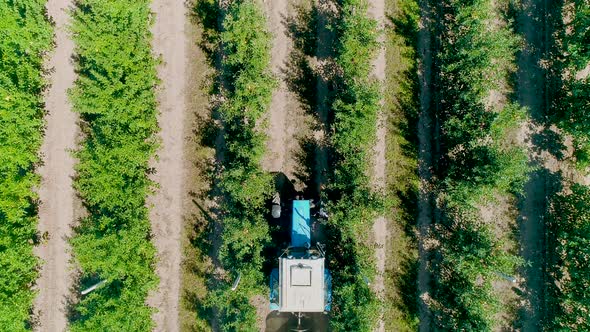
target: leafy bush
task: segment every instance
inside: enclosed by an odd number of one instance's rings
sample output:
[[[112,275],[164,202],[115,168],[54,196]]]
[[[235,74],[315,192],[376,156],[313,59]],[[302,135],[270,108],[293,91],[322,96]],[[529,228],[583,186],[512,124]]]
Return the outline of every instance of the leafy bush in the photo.
[[[82,273],[82,288],[99,280],[106,280],[106,284],[81,299],[75,307],[75,314],[71,327],[71,331],[147,331],[153,328],[151,317],[153,310],[146,305],[147,293],[156,287],[158,281],[154,271],[155,249],[150,241],[150,226],[145,197],[152,192],[153,184],[148,178],[150,170],[148,162],[155,152],[157,142],[154,133],[158,130],[154,89],[158,82],[155,68],[157,64],[151,53],[149,28],[152,19],[148,0],[118,1],[93,0],[79,0],[72,12],[73,20],[72,30],[76,46],[78,78],[71,93],[74,110],[81,114],[85,138],[77,155],[79,161],[75,186],[88,212],[88,216],[83,218],[71,243]]]
[[[554,196],[551,202],[551,211],[550,228],[555,238],[555,261],[552,268],[552,275],[555,280],[552,299],[556,306],[553,320],[549,325],[549,329],[557,331],[581,331],[590,329],[590,195],[590,187],[572,183],[570,193],[564,193]]]
[[[214,308],[223,331],[256,331],[256,310],[248,301],[255,295],[267,290],[264,283],[262,250],[269,242],[269,227],[265,217],[265,203],[273,189],[271,175],[261,169],[261,160],[265,151],[266,135],[262,129],[261,121],[263,115],[267,112],[276,83],[270,71],[271,36],[266,27],[266,17],[256,1],[252,0],[231,2],[223,19],[222,31],[218,36],[223,51],[222,72],[223,88],[220,92],[224,100],[218,111],[221,117],[225,142],[219,175],[217,179],[221,197],[222,242],[219,255],[222,267],[234,275],[241,274],[241,281],[236,291],[232,291],[226,283],[211,291],[207,306]]]
[[[548,251],[551,259],[549,271],[549,276],[552,280],[549,287],[549,303],[552,315],[546,325],[547,329],[558,331],[581,331],[590,329],[590,249],[590,189],[583,185],[565,182],[565,190],[551,198],[549,214],[550,244]],[[590,65],[590,2],[574,0],[567,6],[563,7],[565,17],[572,18],[561,29],[561,58],[557,67],[559,75],[562,80],[555,97],[552,113],[559,127],[574,138],[575,163],[580,170],[590,166],[590,76],[576,77],[579,72]]]
[[[440,260],[437,264],[436,288],[434,294],[435,303],[431,306],[435,313],[437,325],[446,329],[458,331],[489,331],[493,329],[495,316],[502,308],[500,300],[496,292],[492,287],[491,281],[497,279],[501,273],[508,275],[512,274],[515,266],[521,263],[520,259],[512,253],[506,252],[503,242],[499,239],[490,226],[482,223],[476,209],[463,206],[444,207],[444,217],[435,227],[436,237],[441,243],[439,250]]]
[[[563,8],[569,12],[565,16],[571,17],[571,21],[563,27],[562,46],[560,69],[563,82],[556,96],[557,104],[553,113],[560,127],[574,137],[575,151],[581,167],[590,167],[590,74],[585,77],[576,77],[578,73],[590,65],[590,4],[583,0],[573,0],[571,5]]]
[[[336,61],[340,74],[336,81],[336,93],[332,108],[334,116],[333,131],[330,138],[334,156],[334,170],[328,192],[331,203],[330,229],[329,233],[330,267],[333,271],[334,306],[331,326],[334,331],[372,331],[379,315],[379,306],[376,297],[366,282],[375,276],[373,249],[368,245],[372,222],[382,204],[371,191],[369,174],[370,174],[373,147],[375,142],[377,114],[380,107],[380,95],[377,82],[371,79],[372,62],[377,50],[377,23],[367,16],[368,1],[362,0],[344,0],[340,2],[341,10],[335,27],[337,36]]]
[[[498,90],[514,67],[515,52],[518,48],[519,41],[509,26],[499,25],[489,28],[502,14],[498,8],[503,5],[487,0],[454,0],[448,2],[440,16],[444,18],[442,32],[439,38],[441,52],[439,56],[440,70],[438,79],[441,91],[437,117],[441,120],[442,148],[441,180],[437,201],[441,216],[434,228],[438,257],[434,268],[436,275],[432,306],[436,327],[445,330],[488,331],[495,327],[495,320],[501,309],[499,296],[492,288],[492,281],[499,278],[498,274],[512,274],[521,262],[516,254],[505,249],[506,235],[496,234],[496,226],[485,222],[478,211],[482,204],[493,202],[496,196],[519,192],[527,177],[529,169],[526,151],[513,138],[526,118],[526,111],[515,104],[508,104],[501,109],[486,102],[492,90]]]
[[[51,48],[52,32],[44,7],[46,1],[36,0],[24,0],[20,1],[4,1],[0,3],[0,108],[0,331],[22,331],[28,329],[30,314],[35,294],[31,288],[38,276],[38,261],[33,252],[33,247],[36,237],[37,215],[37,196],[33,190],[39,183],[39,179],[34,170],[39,161],[38,151],[41,145],[43,129],[43,105],[41,94],[46,84],[43,78],[43,66],[44,54]]]

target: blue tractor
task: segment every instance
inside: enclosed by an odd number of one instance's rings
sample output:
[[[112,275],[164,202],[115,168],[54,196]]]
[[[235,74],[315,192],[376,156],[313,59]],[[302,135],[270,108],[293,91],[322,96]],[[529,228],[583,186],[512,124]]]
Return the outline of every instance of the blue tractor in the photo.
[[[273,269],[270,276],[270,310],[282,313],[292,313],[300,319],[307,313],[327,313],[331,310],[332,296],[332,277],[326,265],[324,246],[319,243],[312,243],[312,219],[311,210],[313,205],[310,200],[297,199],[292,201],[292,209],[286,216],[282,216],[277,210],[276,205],[281,206],[280,197],[276,197],[273,201],[273,218],[290,217],[290,243],[278,257],[278,268]]]

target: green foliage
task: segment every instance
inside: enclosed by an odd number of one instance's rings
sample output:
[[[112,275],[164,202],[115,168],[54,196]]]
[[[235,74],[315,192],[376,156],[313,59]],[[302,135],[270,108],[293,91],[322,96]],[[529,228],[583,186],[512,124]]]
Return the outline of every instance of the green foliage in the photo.
[[[554,115],[560,127],[573,137],[576,150],[575,152],[581,167],[590,167],[590,75],[583,77],[575,77],[590,64],[590,2],[582,0],[573,0],[572,5],[563,8],[571,12],[565,14],[573,19],[563,27],[563,31],[570,31],[562,35],[562,60],[560,64],[563,82],[557,94]]]
[[[253,332],[258,331],[257,323],[257,314],[255,309],[250,303],[251,297],[257,293],[261,292],[264,285],[260,271],[253,269],[249,270],[241,269],[241,280],[239,286],[236,291],[232,291],[229,284],[221,286],[209,294],[205,305],[209,308],[213,308],[217,310],[219,328],[223,331],[236,331]]]
[[[262,117],[267,111],[276,82],[270,71],[271,34],[266,30],[266,17],[255,0],[232,1],[223,20],[222,31],[214,35],[220,38],[217,44],[223,48],[222,70],[221,77],[223,81],[221,93],[224,100],[219,109],[220,117],[222,121],[225,144],[219,175],[217,179],[220,192],[222,228],[219,256],[223,269],[235,275],[240,274],[242,279],[236,291],[231,291],[228,285],[217,286],[209,296],[207,305],[217,313],[221,331],[256,331],[256,310],[249,302],[251,297],[262,292],[264,282],[262,268],[264,261],[262,250],[269,242],[269,227],[265,217],[265,203],[273,188],[271,175],[261,169],[261,161],[266,145],[266,136],[261,125]]]
[[[372,289],[368,286],[361,276],[357,275],[355,280],[351,280],[334,289],[333,297],[338,299],[338,306],[333,314],[337,315],[338,319],[331,320],[331,328],[335,331],[350,331],[351,326],[356,326],[358,331],[370,331],[379,317],[380,309],[380,305],[375,296]]]
[[[157,64],[151,53],[149,28],[151,21],[149,1],[141,0],[125,1],[79,0],[72,12],[73,20],[72,30],[76,46],[78,79],[71,93],[74,110],[81,114],[85,138],[77,155],[79,161],[75,185],[89,214],[76,230],[77,234],[71,241],[76,259],[82,272],[82,288],[98,280],[106,280],[107,284],[81,299],[75,308],[75,314],[71,327],[71,331],[149,331],[154,327],[151,318],[152,310],[145,303],[148,292],[156,287],[158,281],[154,271],[155,249],[151,243],[146,196],[151,193],[153,185],[148,178],[149,168],[148,162],[153,155],[157,146],[154,133],[157,133],[155,87],[158,82],[155,68]]]
[[[510,138],[526,118],[526,110],[515,104],[508,104],[498,113],[494,113],[494,119],[487,124],[487,133],[473,137],[474,141],[467,141],[458,143],[448,160],[453,164],[447,169],[447,176],[444,181],[447,187],[446,191],[454,197],[447,203],[451,206],[466,204],[474,208],[482,202],[493,200],[496,193],[519,192],[527,178],[530,168],[526,151]],[[461,133],[465,133],[456,127],[452,130]],[[455,117],[452,121],[458,120]]]
[[[340,76],[336,83],[336,95],[331,109],[334,114],[333,132],[330,138],[334,154],[334,173],[328,191],[331,215],[329,222],[333,229],[330,233],[328,246],[332,256],[330,267],[333,271],[334,306],[331,326],[334,331],[372,331],[379,315],[377,299],[366,283],[365,278],[373,279],[375,272],[372,248],[367,245],[371,225],[382,204],[371,191],[369,177],[373,146],[375,141],[376,120],[381,98],[377,83],[370,78],[371,65],[378,46],[376,22],[368,17],[367,10],[368,2],[363,0],[345,0],[341,3],[341,12],[335,28],[338,36],[336,62],[339,68]]]
[[[41,144],[43,129],[43,104],[41,95],[46,83],[43,78],[43,65],[44,55],[51,47],[52,29],[45,12],[45,1],[38,0],[0,1],[0,210],[0,331],[22,331],[28,329],[29,318],[35,293],[30,289],[38,276],[38,261],[33,252],[33,244],[35,240],[37,220],[36,213],[38,197],[33,190],[39,184],[39,179],[34,170],[39,161],[38,150]]]
[[[549,329],[557,331],[581,331],[590,329],[590,196],[590,188],[577,184],[571,184],[571,192],[554,196],[551,202],[551,213],[550,228],[555,238],[555,263],[551,269],[555,280],[552,299],[556,305],[553,321],[549,325]]]
[[[502,82],[506,82],[509,74],[514,68],[515,53],[520,42],[509,26],[494,23],[502,15],[491,0],[457,0],[449,2],[440,16],[444,18],[443,32],[439,41],[441,45],[439,82],[441,95],[438,117],[441,121],[443,163],[437,204],[442,213],[434,231],[440,256],[435,267],[436,276],[432,307],[436,326],[443,330],[490,331],[495,328],[497,314],[501,311],[499,295],[492,289],[492,281],[499,278],[498,273],[512,275],[521,261],[516,254],[505,250],[506,234],[498,234],[498,227],[492,223],[505,222],[500,220],[484,221],[478,212],[483,204],[491,204],[497,196],[520,192],[529,172],[527,153],[516,140],[517,132],[526,119],[526,110],[514,104],[508,104],[500,108],[487,102],[491,91],[500,89]]]
[[[436,282],[437,286],[434,296],[436,303],[433,307],[438,325],[447,329],[457,331],[488,331],[493,329],[495,316],[500,309],[501,302],[492,287],[491,281],[498,278],[499,272],[511,276],[515,266],[522,263],[518,257],[508,252],[503,248],[503,244],[492,231],[491,226],[481,223],[477,209],[458,207],[445,207],[445,218],[436,225],[437,238],[442,242],[440,249],[441,258],[437,265],[438,274]]]
[[[498,26],[494,29],[489,27],[495,24],[496,15],[501,15],[495,7],[500,5],[487,0],[450,0],[447,8],[449,16],[445,20],[445,30],[442,38],[445,45],[441,50],[441,58],[444,58],[441,79],[448,79],[456,81],[459,85],[449,88],[448,92],[455,91],[460,94],[462,98],[450,99],[454,104],[478,102],[485,98],[491,89],[498,89],[502,81],[506,80],[507,70],[514,70],[514,55],[519,45],[520,41],[510,28]]]
[[[565,182],[567,189],[561,193],[552,197],[550,201],[549,222],[551,245],[549,252],[552,259],[549,274],[552,280],[549,289],[551,306],[553,315],[547,323],[547,329],[558,331],[575,331],[590,330],[590,202],[590,190],[587,186]],[[553,115],[560,128],[573,137],[577,167],[581,169],[587,168],[590,164],[590,76],[577,77],[579,72],[590,65],[590,5],[589,1],[573,0],[570,6],[564,6],[564,16],[572,19],[562,27],[561,61],[558,68],[562,80],[553,105]]]
[[[419,105],[419,86],[417,68],[417,56],[416,43],[419,29],[420,9],[416,0],[387,0],[387,16],[391,20],[385,29],[386,45],[386,81],[384,97],[384,109],[387,113],[387,133],[386,137],[387,153],[387,194],[393,204],[389,211],[389,226],[392,232],[388,247],[388,256],[385,269],[385,292],[383,300],[385,331],[409,332],[418,330],[419,321],[416,297],[417,291],[417,274],[418,254],[415,228],[416,220],[416,201],[418,194],[419,181],[418,174],[417,125]]]

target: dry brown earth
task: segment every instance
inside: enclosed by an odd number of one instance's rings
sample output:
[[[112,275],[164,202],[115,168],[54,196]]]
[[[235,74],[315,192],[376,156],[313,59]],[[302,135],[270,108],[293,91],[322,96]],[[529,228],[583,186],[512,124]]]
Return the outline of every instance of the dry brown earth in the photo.
[[[71,234],[71,226],[75,222],[78,203],[72,184],[75,161],[70,151],[75,149],[78,130],[77,122],[78,118],[72,111],[67,96],[67,90],[73,85],[75,74],[72,59],[74,45],[66,29],[69,17],[65,10],[73,3],[69,0],[48,0],[47,5],[48,14],[55,21],[55,51],[51,54],[46,67],[54,70],[49,77],[50,87],[45,96],[46,110],[47,109],[45,138],[42,148],[43,166],[38,170],[42,179],[39,194],[41,202],[39,210],[39,231],[45,239],[35,251],[43,261],[37,286],[39,293],[35,303],[35,312],[39,313],[39,324],[35,329],[39,331],[65,331],[67,324],[66,312],[69,290],[73,280],[73,271],[70,265],[71,254],[68,239]]]
[[[152,29],[153,37],[153,49],[156,56],[161,56],[163,62],[158,69],[158,75],[161,81],[157,94],[160,114],[157,119],[160,127],[161,148],[157,153],[158,157],[152,164],[156,171],[152,178],[159,186],[156,193],[147,200],[151,206],[150,215],[154,243],[157,249],[157,263],[156,272],[160,279],[159,288],[148,298],[148,304],[156,308],[157,312],[153,316],[156,331],[174,332],[179,330],[179,302],[180,298],[183,222],[183,208],[188,197],[185,186],[185,166],[184,146],[188,128],[185,121],[187,117],[187,69],[187,45],[189,41],[185,32],[187,24],[187,10],[183,1],[165,0],[154,0],[151,7],[155,15],[155,23]]]
[[[268,20],[269,30],[273,36],[273,41],[271,53],[271,69],[278,81],[278,85],[273,94],[267,118],[268,122],[267,135],[268,135],[267,152],[262,163],[264,169],[271,172],[278,171],[285,173],[291,179],[296,179],[295,174],[299,167],[297,158],[300,148],[300,140],[309,133],[309,121],[294,92],[289,90],[285,75],[290,55],[293,50],[293,42],[288,34],[285,20],[293,11],[294,5],[298,5],[299,1],[283,1],[264,0],[264,7]],[[297,184],[300,190],[303,184]]]
[[[387,257],[387,243],[389,235],[388,221],[384,216],[380,216],[374,221],[373,228],[373,235],[375,247],[375,252],[377,275],[373,285],[375,291],[379,298],[383,300],[385,291],[384,280],[384,275]],[[386,186],[386,127],[387,119],[383,107],[378,115],[376,135],[376,143],[374,148],[372,184],[375,190],[385,190]],[[385,48],[384,43],[385,37],[382,32],[379,37],[380,47],[376,58],[373,63],[373,76],[380,82],[381,92],[384,93],[386,65]],[[380,31],[385,28],[385,0],[376,0],[370,2],[369,11],[369,15],[377,21]],[[385,332],[385,327],[384,318],[380,317],[376,331]],[[384,105],[383,99],[380,106]]]

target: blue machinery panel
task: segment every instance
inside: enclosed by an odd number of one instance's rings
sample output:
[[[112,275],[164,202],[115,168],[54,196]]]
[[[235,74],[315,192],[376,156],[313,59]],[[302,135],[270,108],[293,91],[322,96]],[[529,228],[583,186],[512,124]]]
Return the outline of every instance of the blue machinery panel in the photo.
[[[279,271],[276,267],[271,271],[270,280],[270,310],[273,311],[278,310],[280,309],[279,302]]]
[[[325,297],[324,301],[325,305],[325,311],[328,312],[331,310],[332,296],[332,278],[331,274],[328,269],[324,269],[324,277]]]
[[[310,200],[294,200],[293,203],[292,217],[291,240],[291,247],[308,247],[311,245],[310,220]]]

